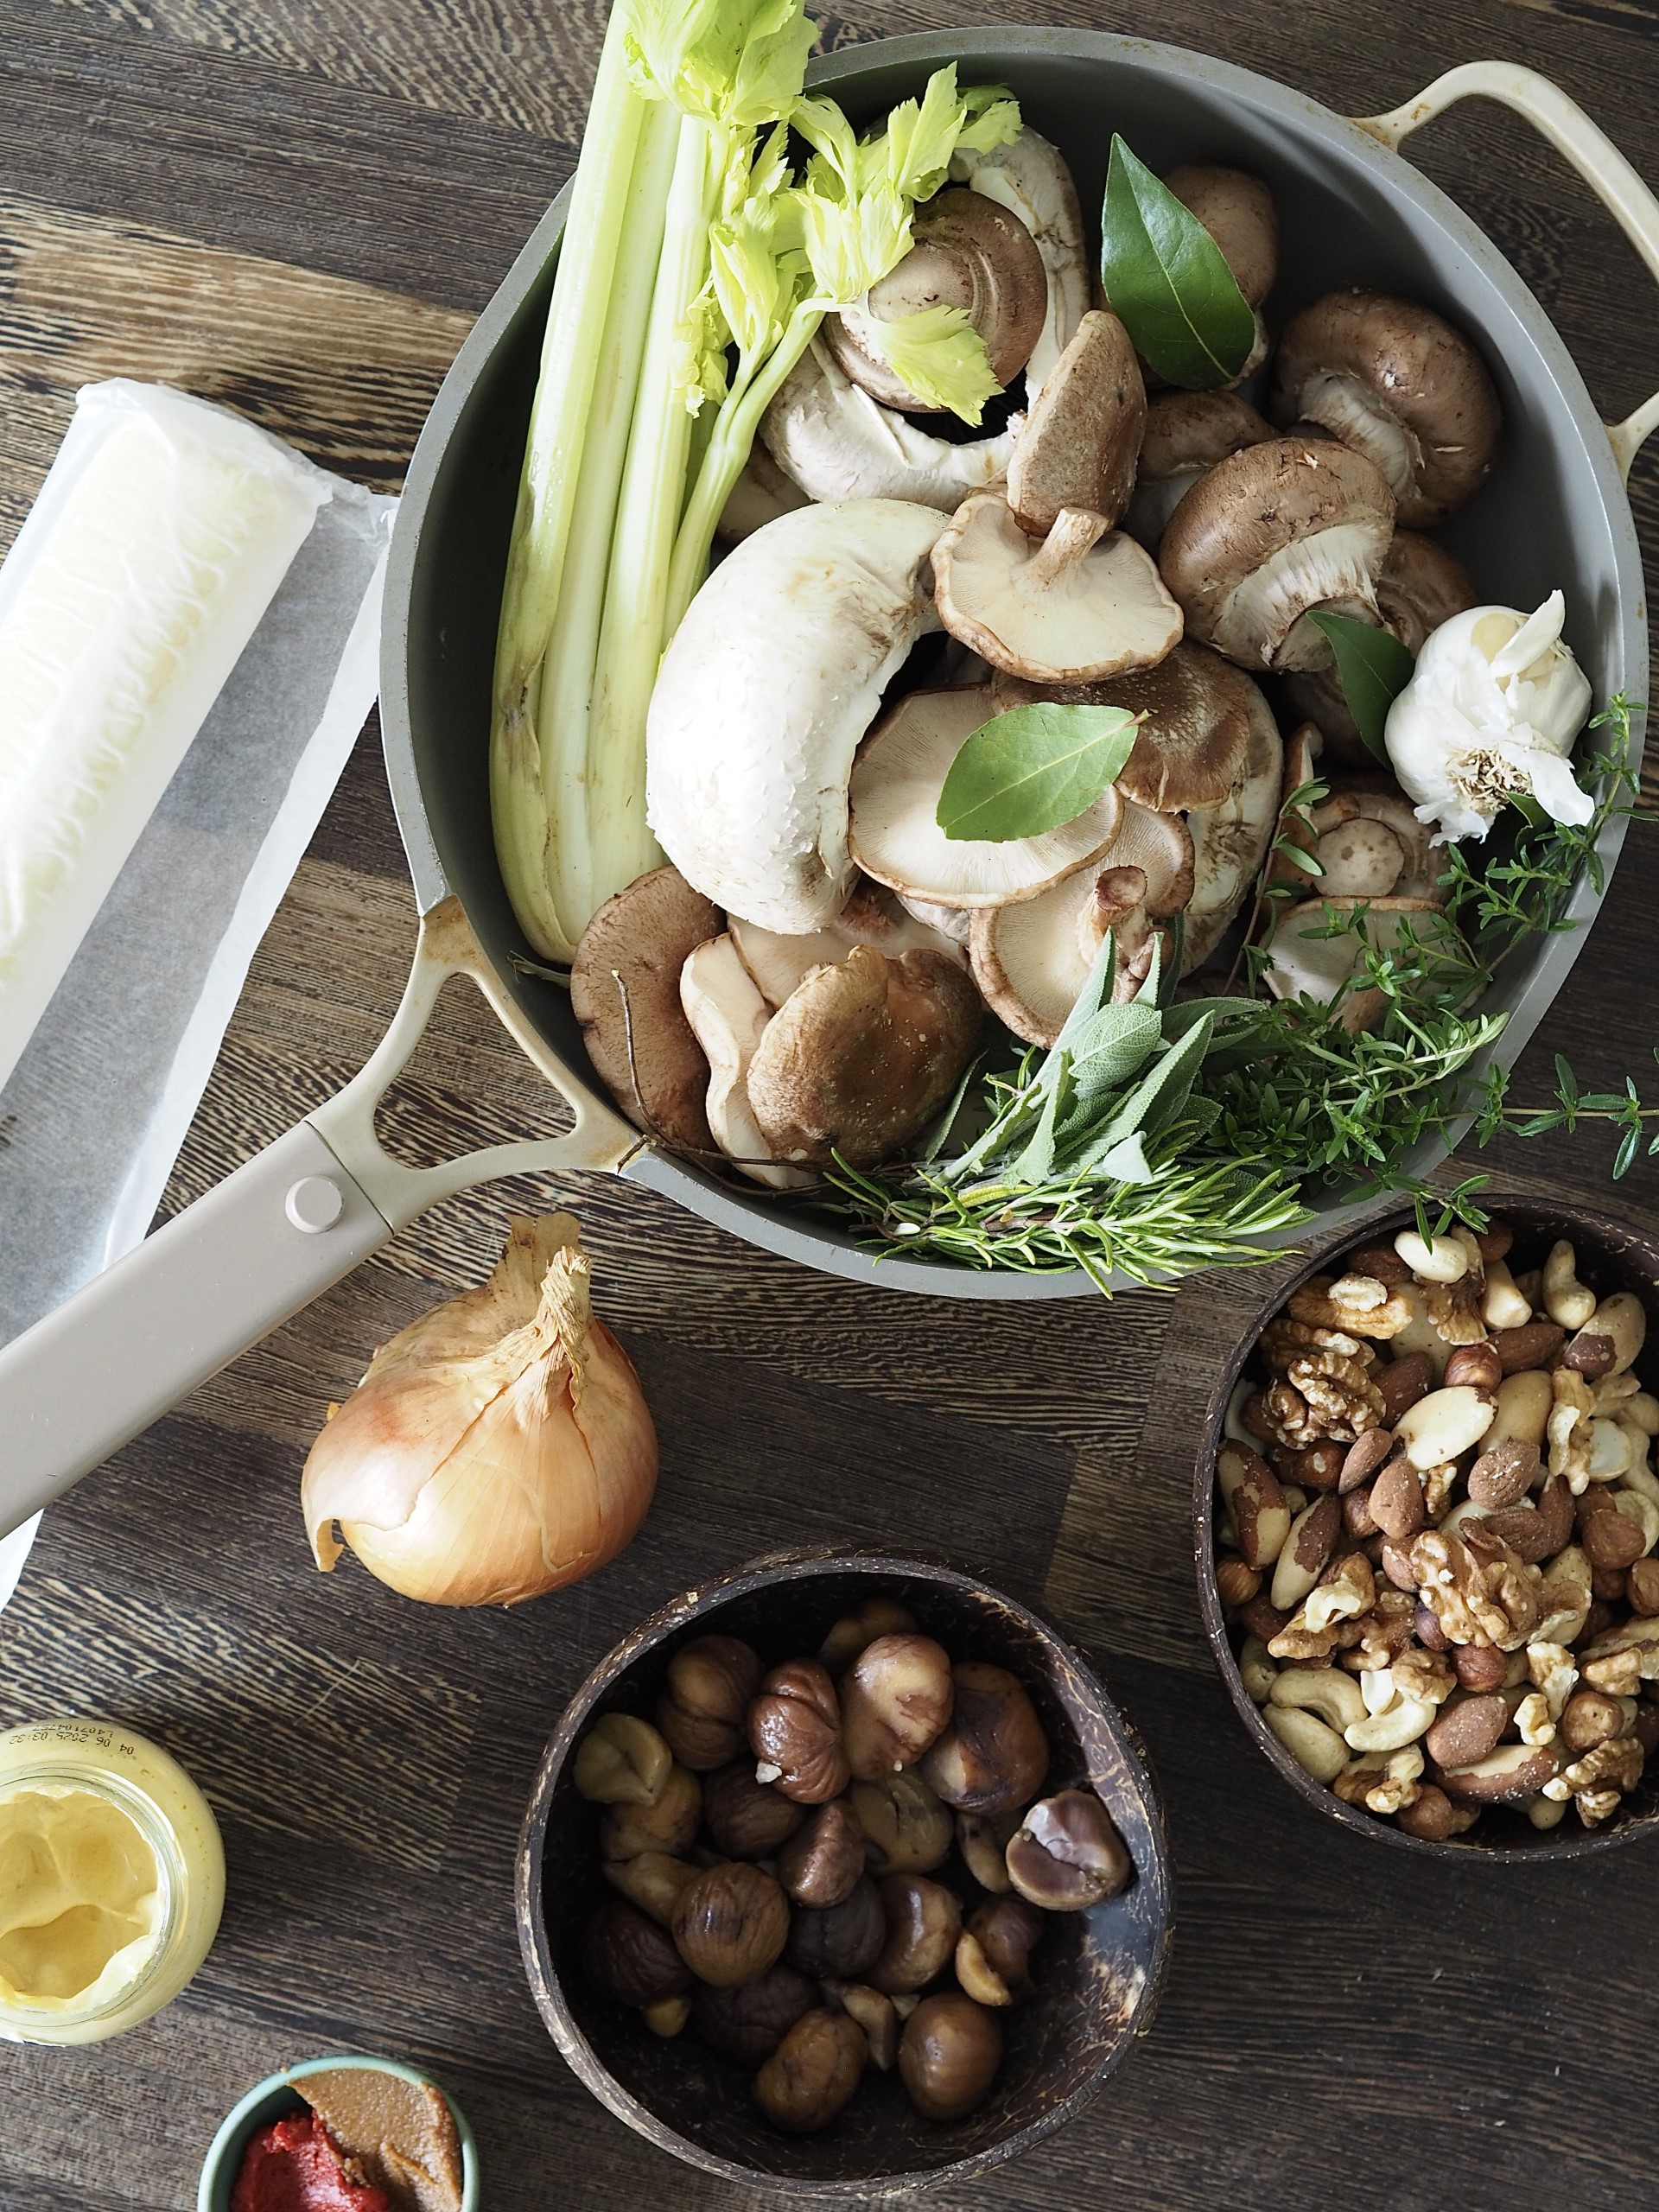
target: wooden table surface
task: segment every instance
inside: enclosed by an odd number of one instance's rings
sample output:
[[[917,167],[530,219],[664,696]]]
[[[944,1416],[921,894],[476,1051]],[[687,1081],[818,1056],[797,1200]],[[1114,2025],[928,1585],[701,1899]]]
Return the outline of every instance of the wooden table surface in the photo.
[[[225,1828],[231,1891],[219,1942],[188,1994],[146,2028],[92,2050],[0,2052],[0,2205],[7,2212],[146,2212],[194,2204],[198,2163],[222,2112],[282,2062],[351,2045],[429,2064],[455,2091],[480,2135],[490,2212],[760,2206],[649,2150],[578,2087],[538,2024],[518,1966],[510,1891],[518,1821],[542,1743],[585,1670],[633,1622],[690,1582],[785,1541],[879,1538],[944,1550],[1038,1606],[1091,1652],[1147,1740],[1166,1802],[1179,1894],[1174,1969],[1153,2031],[1088,2114],[1010,2169],[932,2202],[968,2208],[1417,2211],[1652,2202],[1659,2130],[1649,2091],[1656,1859],[1651,1843],[1557,1872],[1427,1865],[1347,1836],[1304,1807],[1245,1741],[1209,1663],[1191,1586],[1187,1491],[1198,1407],[1258,1283],[1015,1308],[924,1300],[816,1276],[735,1243],[646,1192],[606,1182],[494,1187],[447,1204],[128,1449],[49,1517],[18,1599],[0,1620],[0,1725],[73,1708],[116,1714],[171,1745],[207,1789]],[[34,496],[81,380],[123,372],[221,397],[344,472],[394,487],[448,361],[574,157],[601,22],[597,0],[0,0],[0,545]],[[386,1334],[489,1265],[511,1206],[574,1205],[596,1255],[599,1301],[636,1358],[661,1427],[664,1480],[649,1525],[626,1557],[584,1586],[512,1615],[449,1615],[407,1606],[347,1561],[331,1580],[311,1568],[296,1505],[307,1441]],[[1092,0],[857,0],[823,24],[830,43],[969,20],[1064,22],[1160,35],[1273,73],[1350,113],[1390,108],[1453,62],[1496,54],[1548,70],[1659,179],[1656,0],[1175,1],[1154,20]],[[372,727],[261,952],[168,1194],[168,1210],[207,1187],[361,1065],[398,996],[414,912]],[[1655,298],[1635,257],[1556,159],[1497,111],[1467,106],[1414,140],[1414,156],[1489,228],[1561,327],[1608,414],[1625,412],[1659,378]],[[1590,1082],[1641,1069],[1659,1032],[1659,828],[1638,821],[1595,939],[1524,1065],[1535,1089],[1562,1048]],[[397,1104],[411,1143],[550,1128],[554,1103],[476,1001],[457,984]],[[1593,1198],[1605,1191],[1607,1146],[1592,1138],[1498,1154],[1497,1166]],[[1652,574],[1659,573],[1659,441],[1631,486]],[[1659,1209],[1659,1173],[1644,1162],[1615,1202]]]

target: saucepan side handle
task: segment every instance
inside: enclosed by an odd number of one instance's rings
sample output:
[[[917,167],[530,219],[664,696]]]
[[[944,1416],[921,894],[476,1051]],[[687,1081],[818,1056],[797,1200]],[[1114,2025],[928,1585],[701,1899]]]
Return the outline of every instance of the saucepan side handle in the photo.
[[[426,916],[409,987],[385,1041],[350,1085],[0,1352],[0,1536],[20,1525],[228,1363],[327,1288],[436,1199],[501,1173],[618,1166],[641,1141],[628,1123],[566,1090],[575,1125],[556,1140],[498,1146],[427,1168],[412,1168],[386,1155],[374,1134],[374,1109],[413,1053],[447,977],[468,972],[519,1031],[453,898]]]
[[[1652,274],[1659,282],[1659,200],[1597,124],[1549,78],[1517,64],[1493,60],[1468,63],[1445,73],[1413,99],[1386,114],[1356,119],[1360,127],[1395,151],[1410,133],[1464,98],[1491,99],[1525,118],[1563,155],[1605,205]],[[1608,431],[1621,474],[1626,479],[1641,446],[1659,424],[1659,391]]]

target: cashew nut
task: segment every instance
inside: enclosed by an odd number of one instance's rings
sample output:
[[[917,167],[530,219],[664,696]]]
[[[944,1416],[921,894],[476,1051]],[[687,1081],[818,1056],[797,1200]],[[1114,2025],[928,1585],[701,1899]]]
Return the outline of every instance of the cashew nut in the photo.
[[[1630,1436],[1616,1420],[1592,1417],[1590,1422],[1590,1447],[1585,1470],[1588,1481],[1598,1483],[1612,1481],[1625,1473],[1632,1454]]]
[[[1484,1448],[1490,1450],[1501,1442],[1512,1440],[1541,1446],[1545,1438],[1548,1417],[1554,1403],[1554,1394],[1549,1374],[1540,1370],[1527,1370],[1503,1378],[1498,1385],[1495,1416],[1484,1440]]]
[[[1247,1694],[1258,1705],[1268,1702],[1278,1670],[1263,1640],[1255,1636],[1247,1636],[1237,1660],[1240,1676]]]
[[[1615,1416],[1627,1401],[1639,1394],[1641,1388],[1640,1381],[1632,1372],[1608,1373],[1595,1383],[1592,1393],[1594,1411],[1599,1415]]]
[[[1631,1292],[1618,1292],[1601,1300],[1585,1325],[1585,1332],[1607,1337],[1612,1344],[1614,1357],[1609,1373],[1618,1376],[1630,1369],[1644,1345],[1647,1326],[1646,1312],[1639,1298]]]
[[[1649,1438],[1659,1434],[1659,1398],[1643,1389],[1624,1404],[1621,1409],[1621,1417],[1628,1420]]]
[[[1587,1557],[1580,1547],[1575,1544],[1566,1547],[1549,1566],[1541,1580],[1538,1593],[1541,1616],[1533,1632],[1532,1641],[1567,1646],[1573,1643],[1583,1629],[1592,1598],[1591,1569]]]
[[[1541,1793],[1525,1801],[1523,1808],[1531,1825],[1541,1832],[1551,1830],[1564,1820],[1567,1808],[1567,1799],[1565,1794],[1558,1802]]]
[[[1423,1736],[1435,1718],[1437,1707],[1426,1700],[1402,1695],[1381,1713],[1374,1713],[1344,1729],[1345,1742],[1356,1751],[1369,1752],[1395,1751]]]
[[[1438,1236],[1427,1242],[1414,1230],[1402,1230],[1394,1238],[1394,1249],[1401,1259],[1421,1280],[1448,1285],[1459,1281],[1470,1270],[1469,1254],[1462,1244],[1450,1236]]]
[[[1395,1427],[1395,1441],[1404,1446],[1408,1462],[1420,1471],[1452,1460],[1484,1438],[1495,1418],[1496,1401],[1470,1384],[1455,1384],[1430,1393],[1401,1415]]]
[[[1659,1504],[1659,1477],[1656,1477],[1649,1465],[1647,1448],[1649,1440],[1632,1425],[1621,1420],[1620,1426],[1624,1428],[1631,1446],[1631,1458],[1621,1478],[1625,1486]]]
[[[1338,1733],[1365,1719],[1367,1710],[1361,1688],[1353,1676],[1334,1668],[1290,1668],[1278,1673],[1271,1687],[1268,1702],[1275,1708],[1314,1713]]]
[[[1518,1287],[1505,1261],[1491,1262],[1486,1269],[1486,1285],[1482,1303],[1482,1316],[1488,1327],[1495,1330],[1524,1325],[1532,1319],[1532,1306]]]
[[[1571,1242],[1562,1238],[1553,1246],[1542,1267],[1541,1285],[1545,1307],[1551,1319],[1565,1329],[1575,1331],[1582,1326],[1596,1309],[1596,1294],[1579,1281],[1576,1273],[1576,1253]]]
[[[1342,1737],[1310,1711],[1269,1705],[1263,1709],[1263,1719],[1289,1754],[1318,1781],[1329,1786],[1348,1764],[1348,1751]]]

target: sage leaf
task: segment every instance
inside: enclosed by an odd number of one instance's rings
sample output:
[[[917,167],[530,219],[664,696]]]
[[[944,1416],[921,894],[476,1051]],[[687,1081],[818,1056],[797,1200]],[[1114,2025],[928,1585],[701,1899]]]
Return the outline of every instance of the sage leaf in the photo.
[[[969,736],[959,748],[946,776],[937,807],[938,823],[948,837],[959,841],[1004,842],[1041,835],[1070,822],[1090,808],[1123,768],[1135,742],[1139,718],[1121,708],[1099,705],[1066,705],[1039,702],[994,717]]]
[[[1255,343],[1255,317],[1219,248],[1201,223],[1115,133],[1112,142],[1103,218],[1102,283],[1109,302],[1143,359],[1171,385],[1205,391],[1226,385],[1238,378]]]
[[[1161,1041],[1161,1020],[1156,1007],[1142,1004],[1103,1007],[1076,1039],[1070,1072],[1079,1105],[1097,1101],[1107,1092],[1122,1087],[1140,1073]]]
[[[1147,1161],[1141,1135],[1137,1133],[1116,1143],[1095,1165],[1095,1173],[1102,1177],[1132,1185],[1146,1185],[1156,1180],[1156,1173]]]
[[[1202,1020],[1152,1066],[1102,1132],[1099,1141],[1103,1148],[1138,1131],[1151,1135],[1176,1118],[1185,1106],[1210,1046],[1211,1023]]]
[[[1115,931],[1109,929],[1104,932],[1088,977],[1065,1020],[1050,1058],[1073,1048],[1085,1027],[1110,998],[1116,978],[1116,955]],[[1659,1058],[1659,1047],[1656,1047],[1656,1058]]]
[[[1036,1131],[1011,1166],[1007,1177],[1012,1184],[1032,1186],[1044,1183],[1052,1173],[1058,1148],[1058,1130],[1064,1097],[1068,1087],[1069,1055],[1059,1054],[1057,1071],[1047,1095]]]
[[[1326,608],[1313,608],[1308,616],[1331,644],[1344,696],[1364,744],[1379,760],[1389,765],[1383,731],[1391,705],[1410,680],[1415,665],[1410,652],[1389,632]]]

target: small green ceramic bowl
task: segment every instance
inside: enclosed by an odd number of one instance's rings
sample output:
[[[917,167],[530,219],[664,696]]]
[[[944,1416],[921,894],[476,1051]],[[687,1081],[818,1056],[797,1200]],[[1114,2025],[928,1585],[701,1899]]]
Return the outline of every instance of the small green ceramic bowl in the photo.
[[[417,2069],[397,2062],[359,2055],[342,2054],[308,2060],[270,2075],[243,2097],[220,2124],[203,2163],[198,2189],[197,2212],[230,2212],[232,2189],[247,2145],[257,2130],[290,2112],[302,2109],[305,2102],[295,2085],[309,2075],[334,2069],[372,2069],[423,2086],[431,2080]],[[447,2092],[442,2092],[454,2122],[461,2147],[463,2167],[461,2212],[478,2212],[481,2201],[478,2152],[473,2133],[465,2116]]]

